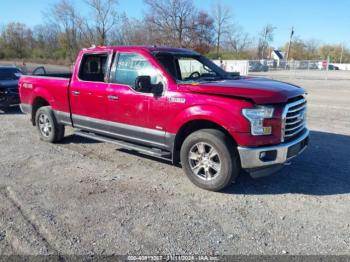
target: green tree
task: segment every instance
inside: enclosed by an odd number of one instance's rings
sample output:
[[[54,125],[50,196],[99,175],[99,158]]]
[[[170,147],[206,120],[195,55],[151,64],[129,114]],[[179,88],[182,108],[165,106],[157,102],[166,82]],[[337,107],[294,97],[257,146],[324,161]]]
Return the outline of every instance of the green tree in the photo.
[[[322,59],[328,59],[329,56],[330,62],[340,62],[341,55],[342,53],[342,49],[341,45],[324,45],[320,47],[319,52]]]
[[[8,24],[3,30],[1,34],[1,41],[3,56],[11,58],[25,58],[30,55],[30,51],[33,46],[33,40],[32,31],[25,24],[21,23],[14,22]]]

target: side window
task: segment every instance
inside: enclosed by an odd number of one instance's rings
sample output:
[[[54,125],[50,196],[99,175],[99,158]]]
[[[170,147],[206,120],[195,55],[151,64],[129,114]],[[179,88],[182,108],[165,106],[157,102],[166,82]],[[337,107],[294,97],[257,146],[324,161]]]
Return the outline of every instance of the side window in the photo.
[[[107,70],[107,62],[108,54],[87,54],[83,57],[79,72],[79,77],[81,80],[95,82],[104,82],[105,75]]]
[[[162,81],[162,77],[158,71],[147,59],[140,55],[133,53],[120,53],[118,57],[116,65],[114,65],[114,73],[112,76],[111,82],[120,84],[127,85],[135,89],[135,81],[138,76],[151,76],[151,84],[156,84]]]
[[[204,65],[204,64],[197,60],[193,58],[188,57],[182,57],[178,59],[181,75],[181,79],[183,80],[189,77],[195,73],[199,74],[199,76],[204,76],[208,77],[212,76],[216,76],[216,73],[211,70]]]

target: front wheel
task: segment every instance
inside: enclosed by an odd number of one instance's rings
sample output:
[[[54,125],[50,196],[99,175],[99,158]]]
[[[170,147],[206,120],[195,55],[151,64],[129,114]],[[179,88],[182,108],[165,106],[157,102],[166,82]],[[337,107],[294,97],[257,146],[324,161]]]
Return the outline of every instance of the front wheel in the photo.
[[[54,114],[50,106],[46,106],[38,109],[36,113],[36,125],[38,129],[40,137],[41,140],[52,143],[57,142],[63,139],[64,135],[65,129],[64,125],[58,124]]]
[[[214,129],[203,129],[190,134],[185,140],[181,148],[180,156],[183,169],[190,180],[196,185],[204,189],[214,191],[218,191],[230,185],[234,179],[239,175],[239,162],[234,145],[230,139],[221,131]]]

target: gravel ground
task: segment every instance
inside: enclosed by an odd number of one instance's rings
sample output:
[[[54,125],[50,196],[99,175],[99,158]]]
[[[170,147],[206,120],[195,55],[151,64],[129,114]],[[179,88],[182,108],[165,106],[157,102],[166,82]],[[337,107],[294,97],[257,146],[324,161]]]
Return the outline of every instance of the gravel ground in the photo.
[[[346,254],[350,255],[350,160],[349,156],[350,140],[350,80],[291,80],[295,83],[304,86],[309,94],[309,126],[311,130],[311,144],[304,154],[283,170],[272,176],[255,180],[246,175],[241,176],[236,183],[222,193],[207,192],[192,185],[180,169],[169,164],[120,149],[115,146],[77,137],[69,129],[66,138],[62,143],[53,145],[42,142],[26,117],[16,109],[0,114],[0,254],[131,254]]]

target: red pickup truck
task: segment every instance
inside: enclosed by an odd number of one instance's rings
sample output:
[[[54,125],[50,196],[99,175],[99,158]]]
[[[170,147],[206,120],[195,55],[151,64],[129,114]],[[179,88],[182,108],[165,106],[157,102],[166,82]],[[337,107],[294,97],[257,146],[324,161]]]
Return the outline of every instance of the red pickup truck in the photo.
[[[72,75],[51,75],[21,76],[19,83],[22,112],[30,114],[32,123],[37,127],[41,139],[48,142],[59,142],[64,136],[65,125],[75,127],[77,135],[101,141],[110,142],[134,151],[171,161],[175,164],[180,163],[189,179],[198,186],[216,192],[231,184],[243,169],[255,177],[263,176],[278,170],[305,149],[308,143],[309,132],[306,126],[306,106],[305,91],[298,86],[263,78],[245,77],[226,72],[202,55],[187,49],[130,46],[128,47],[96,47],[83,49],[78,56]]]

